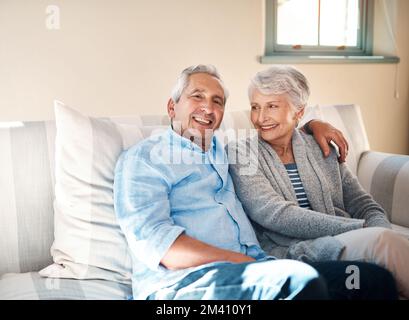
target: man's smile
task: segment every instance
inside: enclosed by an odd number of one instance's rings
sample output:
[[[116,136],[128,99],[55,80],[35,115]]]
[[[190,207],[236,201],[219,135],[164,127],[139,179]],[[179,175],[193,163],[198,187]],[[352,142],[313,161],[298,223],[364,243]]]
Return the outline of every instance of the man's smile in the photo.
[[[203,126],[209,126],[213,124],[213,120],[202,116],[198,116],[194,115],[196,116],[192,116],[192,119],[197,123]]]

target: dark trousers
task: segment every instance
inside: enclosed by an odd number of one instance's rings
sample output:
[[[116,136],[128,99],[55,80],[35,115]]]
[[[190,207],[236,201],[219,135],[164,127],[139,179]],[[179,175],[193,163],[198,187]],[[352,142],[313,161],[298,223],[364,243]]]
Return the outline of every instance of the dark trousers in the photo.
[[[377,265],[370,263],[351,261],[329,261],[325,262],[320,262],[308,263],[314,267],[326,282],[329,296],[333,300],[398,300],[398,295],[395,280],[389,271]]]

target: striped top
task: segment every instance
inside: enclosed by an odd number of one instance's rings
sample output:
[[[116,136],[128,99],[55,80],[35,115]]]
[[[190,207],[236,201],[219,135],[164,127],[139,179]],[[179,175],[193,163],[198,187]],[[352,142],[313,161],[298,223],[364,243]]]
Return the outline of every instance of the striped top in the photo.
[[[289,176],[291,183],[293,187],[300,207],[308,209],[312,209],[311,208],[300,177],[298,171],[297,166],[294,162],[289,164],[284,165]]]

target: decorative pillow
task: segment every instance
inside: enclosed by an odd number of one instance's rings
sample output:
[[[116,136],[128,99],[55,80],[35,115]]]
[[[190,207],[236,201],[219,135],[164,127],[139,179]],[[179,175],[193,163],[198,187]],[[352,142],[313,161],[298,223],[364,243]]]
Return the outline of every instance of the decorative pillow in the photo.
[[[141,118],[126,119],[127,124],[110,119],[99,119],[86,116],[56,100],[54,104],[57,131],[56,140],[56,152],[55,175],[56,179],[54,209],[54,242],[51,248],[54,263],[40,271],[40,275],[49,277],[83,279],[101,279],[130,284],[132,271],[131,260],[126,240],[116,221],[113,202],[113,191],[114,171],[117,159],[122,151],[142,139]]]

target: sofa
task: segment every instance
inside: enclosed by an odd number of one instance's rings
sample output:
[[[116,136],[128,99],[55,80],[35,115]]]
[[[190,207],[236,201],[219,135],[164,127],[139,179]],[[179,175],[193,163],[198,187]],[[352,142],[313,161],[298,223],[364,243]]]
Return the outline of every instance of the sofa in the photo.
[[[120,300],[132,298],[130,257],[125,239],[116,222],[112,198],[113,174],[116,160],[120,152],[156,131],[163,130],[170,124],[166,115],[101,118],[89,117],[56,101],[56,121],[17,122],[0,122],[0,188],[2,192],[0,199],[0,299],[101,299]],[[309,106],[303,121],[315,118],[329,122],[342,131],[349,142],[350,147],[347,163],[362,185],[385,209],[396,231],[409,238],[409,156],[371,151],[359,106],[353,105]],[[223,138],[237,134],[238,129],[246,129],[247,134],[252,134],[248,110],[226,112],[218,134]]]

